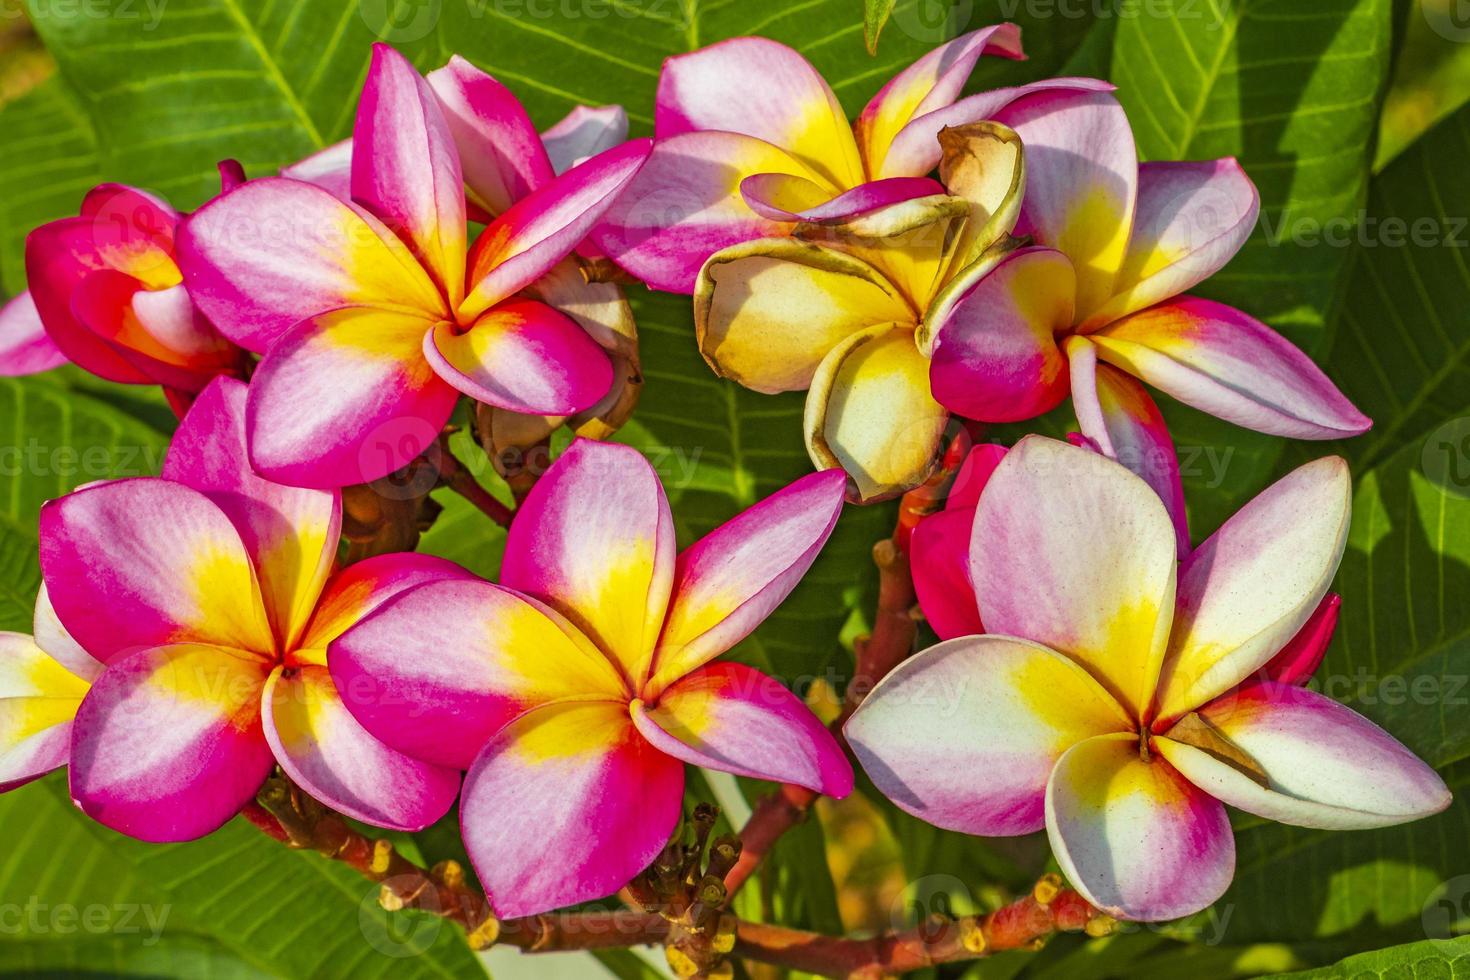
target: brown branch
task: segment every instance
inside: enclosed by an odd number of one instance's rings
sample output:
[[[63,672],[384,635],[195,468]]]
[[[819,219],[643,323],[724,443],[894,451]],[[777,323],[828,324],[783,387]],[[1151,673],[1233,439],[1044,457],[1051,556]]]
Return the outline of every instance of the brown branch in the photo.
[[[441,440],[438,463],[441,483],[475,506],[493,521],[503,527],[509,527],[514,512],[483,488],[475,477],[449,450],[446,440]]]

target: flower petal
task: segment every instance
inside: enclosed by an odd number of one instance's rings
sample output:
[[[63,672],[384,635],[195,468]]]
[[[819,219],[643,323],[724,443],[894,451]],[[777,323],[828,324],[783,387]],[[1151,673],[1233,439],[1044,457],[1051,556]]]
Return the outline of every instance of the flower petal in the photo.
[[[1153,694],[1173,616],[1176,557],[1175,532],[1167,513],[1154,490],[1124,467],[1093,452],[1037,436],[1027,436],[1005,456],[988,483],[978,505],[970,551],[970,570],[984,623],[989,631],[1029,639],[1068,655],[1090,671],[1135,717],[1141,716]]]
[[[0,306],[0,376],[18,376],[44,372],[67,362],[67,358],[49,337],[41,320],[36,304],[29,291],[24,291]]]
[[[1161,413],[1142,385],[1126,373],[1097,362],[1096,347],[1083,337],[1073,336],[1066,342],[1074,410],[1082,433],[1107,457],[1119,462],[1146,481],[1164,502],[1176,529],[1179,558],[1187,556],[1191,546],[1184,496],[1176,450]]]
[[[901,202],[945,193],[944,186],[927,177],[907,177],[868,182],[834,196],[827,188],[805,178],[793,175],[763,173],[746,177],[740,184],[741,197],[753,211],[771,220],[781,222],[803,222],[814,225],[838,226],[857,216]]]
[[[846,482],[841,471],[828,471],[804,476],[716,528],[679,554],[675,568],[671,598],[656,652],[653,691],[642,696],[657,699],[657,693],[744,639],[780,605],[801,580],[832,533],[842,509]]]
[[[802,701],[774,679],[740,663],[719,663],[702,666],[662,692],[654,706],[635,699],[631,715],[640,733],[658,750],[690,764],[747,777],[795,784],[837,799],[847,796],[853,789],[853,772],[835,738]]]
[[[37,596],[33,620],[33,638],[35,644],[70,673],[89,682],[94,681],[103,668],[103,664],[81,647],[61,623],[51,602],[48,590],[43,581]]]
[[[1343,553],[1349,528],[1352,490],[1347,464],[1339,457],[1328,457],[1303,465],[1270,486],[1229,519],[1180,566],[1177,611],[1158,697],[1158,720],[1161,726],[1241,683],[1280,651],[1307,621],[1325,595]]]
[[[247,384],[238,380],[219,378],[206,388],[184,417],[169,446],[161,475],[204,493],[231,519],[254,563],[265,606],[282,650],[292,649],[300,637],[335,560],[341,524],[341,494],[284,486],[259,477],[251,467],[246,450]]]
[[[1024,60],[1019,27],[1006,22],[972,31],[935,48],[893,77],[867,105],[854,126],[867,173],[873,176],[895,176],[886,165],[889,149],[898,133],[913,120],[952,103],[959,95],[980,57],[988,53],[1015,60]],[[917,176],[935,169],[932,164],[911,174]]]
[[[945,504],[945,510],[969,509],[973,510],[977,505],[980,496],[995,470],[1008,452],[1008,448],[1000,444],[988,443],[974,446],[968,452],[953,480]]]
[[[535,601],[490,583],[468,579],[423,584],[380,606],[332,642],[326,659],[339,692],[356,719],[379,739],[410,756],[441,765],[467,769],[479,749],[501,728],[533,707],[564,700],[613,700],[627,696],[622,680],[609,661],[570,625]]]
[[[1286,684],[1305,685],[1321,663],[1337,625],[1342,596],[1329,592],[1296,635],[1262,668],[1263,678]]]
[[[1179,295],[1220,270],[1239,250],[1253,230],[1259,211],[1259,196],[1253,183],[1233,157],[1214,161],[1154,162],[1139,165],[1137,206],[1127,256],[1117,278],[1117,293],[1088,320],[1093,328]]]
[[[253,352],[264,353],[299,321],[339,307],[362,304],[417,311],[430,318],[444,315],[444,302],[430,277],[404,245],[376,220],[317,186],[285,178],[255,179],[209,202],[186,221],[179,235],[179,263],[193,301],[228,338]]]
[[[901,809],[939,827],[984,836],[1011,836],[1039,831],[1044,824],[1044,793],[1055,763],[1071,746],[1097,735],[1128,729],[1131,721],[1116,701],[1077,664],[1044,646],[1009,637],[989,635],[963,637],[938,644],[901,663],[874,688],[843,729],[857,759],[879,790]]]
[[[930,393],[929,363],[914,345],[914,333],[902,324],[881,324],[855,333],[832,349],[819,365],[807,397],[803,424],[807,451],[818,468],[846,470],[853,499],[864,503],[895,496],[921,483],[931,472],[941,450],[948,413]]]
[[[957,127],[996,118],[1005,107],[1028,95],[1049,91],[1086,92],[1112,92],[1116,86],[1093,78],[1063,78],[1045,79],[1019,86],[995,89],[974,94],[914,118],[897,133],[888,149],[880,171],[873,173],[877,177],[926,174],[938,167],[941,161],[941,151],[938,136],[947,127]]]
[[[351,200],[352,139],[348,138],[331,145],[281,169],[280,176],[311,183],[327,191],[340,201],[347,202]]]
[[[40,514],[40,558],[49,596],[62,624],[82,647],[104,664],[147,647],[180,642],[206,643],[268,655],[276,648],[249,556],[234,526],[220,509],[199,491],[167,480],[141,478],[100,483],[45,504]]]
[[[630,447],[578,439],[567,449],[536,485],[519,508],[508,534],[501,572],[501,584],[547,603],[570,621],[611,658],[635,690],[650,673],[654,648],[669,600],[675,565],[674,529],[667,499],[656,472],[638,451]]]
[[[82,698],[90,686],[88,680],[73,673],[38,645],[32,637],[10,632],[0,632],[0,792],[6,792],[67,763],[69,751],[71,723]]]
[[[1304,439],[1332,439],[1361,434],[1373,423],[1355,408],[1305,354],[1266,325],[1227,305],[1185,296],[1119,320],[1088,337],[1100,348],[1100,356],[1187,404],[1241,426],[1274,435]]]
[[[556,176],[550,157],[522,104],[507,87],[460,56],[454,54],[445,66],[429,73],[426,80],[438,97],[458,151],[466,184],[478,202],[492,214],[499,215]]]
[[[460,811],[463,840],[495,914],[501,918],[526,916],[610,895],[650,864],[666,844],[680,816],[684,782],[683,764],[654,748],[636,731],[624,704],[560,704],[533,710],[505,728],[487,745],[466,777]]]
[[[562,119],[542,133],[540,139],[556,173],[562,173],[584,160],[607,150],[626,140],[628,135],[628,116],[621,105],[593,107],[578,104]]]
[[[346,709],[325,667],[310,665],[288,671],[278,667],[271,675],[263,693],[262,718],[265,737],[286,774],[312,796],[348,816],[373,825],[403,831],[418,831],[442,817],[452,806],[461,781],[457,770],[421,762],[394,750],[371,735]]]
[[[1046,825],[1054,854],[1070,882],[1090,903],[1118,919],[1157,921],[1179,918],[1206,908],[1223,894],[1234,876],[1235,843],[1224,806],[1191,784],[1163,758],[1142,759],[1136,733],[1093,737],[1072,747],[1059,760],[1046,788]]]
[[[910,549],[913,584],[920,608],[935,633],[943,640],[984,633],[973,586],[969,579],[969,549],[974,517],[974,509],[961,508],[932,514],[921,520],[912,533]]]
[[[864,172],[850,125],[834,93],[816,69],[801,54],[781,43],[762,37],[738,37],[665,60],[656,95],[656,135],[661,140],[692,131],[717,130],[752,136],[784,149],[838,187],[852,187],[862,182]]]
[[[1111,93],[1061,90],[1035,93],[1010,104],[993,118],[1017,131],[1026,147],[1027,189],[1016,234],[1031,234],[1039,244],[1060,250],[1070,259],[1077,273],[1077,308],[1079,320],[1104,303],[1113,293],[1117,276],[1124,260],[1133,221],[1137,188],[1137,156],[1131,128],[1121,107]]]
[[[959,239],[949,250],[949,268],[963,270],[1005,239],[1014,228],[1019,216],[1025,185],[1025,153],[1018,134],[999,123],[983,121],[943,130],[938,138],[944,154],[940,163],[941,178],[949,193],[962,198],[970,204],[970,212],[959,231]]]
[[[358,106],[354,130],[351,185],[353,197],[401,237],[427,269],[453,308],[464,295],[465,254],[467,249],[464,180],[455,142],[434,91],[408,60],[386,44],[376,42]]]
[[[1439,813],[1451,803],[1451,795],[1440,776],[1382,729],[1345,706],[1311,690],[1288,684],[1262,682],[1221,698],[1201,709],[1200,716],[1209,730],[1246,755],[1260,774],[1250,774],[1206,748],[1170,738],[1155,738],[1158,751],[1201,790],[1247,812],[1292,825],[1337,830],[1364,829],[1395,825]]]
[[[424,355],[441,378],[477,401],[499,408],[533,414],[571,414],[597,403],[608,392],[613,380],[613,368],[608,356],[573,319],[543,303],[513,298],[483,313],[466,331],[446,321],[436,325],[424,338]]]
[[[261,728],[260,700],[269,667],[219,648],[189,643],[142,650],[111,663],[83,701],[74,722],[70,774],[72,799],[88,816],[121,833],[150,842],[190,841],[218,829],[255,795],[274,763]]]
[[[1020,421],[1047,412],[1065,398],[1068,380],[1066,360],[1056,342],[1056,332],[1071,324],[1075,286],[1073,268],[1065,256],[1053,249],[1021,248],[1002,257],[981,259],[953,279],[931,305],[919,336],[921,346],[932,337],[930,379],[935,397],[950,410],[967,417],[988,422]]]
[[[701,270],[695,292],[695,326],[700,350],[716,373],[757,391],[770,393],[808,388],[822,360],[835,346],[862,329],[879,324],[910,320],[915,316],[897,288],[873,266],[842,251],[788,237],[759,239],[726,248],[712,255]]]
[[[411,552],[398,552],[377,555],[354,562],[333,575],[328,581],[297,646],[290,653],[291,661],[327,664],[326,651],[330,643],[387,601],[414,587],[444,580],[475,580],[474,576],[458,564],[435,556]]]
[[[461,321],[477,316],[533,283],[573,251],[638,173],[651,151],[651,140],[633,140],[581,163],[519,201],[492,222],[477,239],[470,256],[470,293],[458,308]]]
[[[608,210],[603,224],[592,232],[592,241],[622,267],[652,288],[689,294],[694,291],[697,276],[706,259],[723,248],[753,239],[790,234],[790,224],[772,221],[751,211],[738,192],[743,181],[753,174],[789,174],[820,183],[823,178],[782,149],[753,137],[727,132],[692,132],[658,140],[642,170]]]
[[[396,470],[420,454],[436,438],[450,416],[459,393],[436,374],[424,355],[424,337],[434,323],[414,314],[364,307],[345,307],[304,320],[283,335],[258,367],[249,389],[247,408],[248,441],[252,465],[266,478],[296,486],[332,488],[368,482]]]

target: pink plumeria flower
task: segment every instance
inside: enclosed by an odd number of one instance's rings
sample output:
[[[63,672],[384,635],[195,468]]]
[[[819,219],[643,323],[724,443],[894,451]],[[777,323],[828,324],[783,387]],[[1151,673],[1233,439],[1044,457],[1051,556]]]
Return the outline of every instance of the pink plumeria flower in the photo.
[[[518,512],[508,537],[499,585],[476,581],[428,585],[407,593],[342,636],[330,648],[329,663],[340,688],[365,693],[348,704],[366,728],[400,750],[438,765],[468,769],[459,809],[465,845],[498,916],[523,916],[611,894],[647,866],[665,845],[680,816],[686,762],[740,775],[790,782],[840,798],[852,790],[852,771],[832,735],[798,698],[773,679],[741,664],[710,662],[756,628],[797,584],[834,528],[844,500],[840,474],[811,474],[771,496],[677,554],[668,502],[654,469],[631,447],[579,440],[547,471]]]
[[[440,432],[461,393],[507,410],[540,415],[569,415],[599,403],[613,384],[613,367],[606,353],[574,320],[544,304],[519,295],[569,255],[646,158],[648,141],[635,141],[596,156],[529,194],[496,218],[468,248],[463,171],[450,126],[431,87],[404,58],[385,45],[377,45],[358,109],[351,164],[351,204],[310,183],[281,177],[249,181],[208,204],[187,221],[180,239],[181,262],[192,296],[222,330],[243,346],[265,355],[250,385],[249,447],[254,468],[273,479],[299,486],[332,487],[365,482],[397,469],[415,457]]]
[[[409,758],[370,736],[344,707],[326,667],[326,645],[374,608],[412,585],[469,575],[452,562],[417,554],[384,554],[333,573],[341,522],[340,493],[277,485],[254,474],[245,456],[246,385],[220,378],[202,393],[184,419],[169,448],[162,476],[96,484],[46,504],[40,518],[42,572],[57,618],[80,647],[106,666],[81,702],[71,731],[71,794],[82,810],[109,827],[146,841],[186,841],[217,829],[251,799],[275,764],[315,797],[348,815],[383,827],[421,829],[447,812],[459,787],[457,771]]]
[[[445,116],[461,162],[470,219],[488,224],[577,164],[624,143],[629,127],[622,106],[578,107],[544,133],[538,134],[525,108],[508,87],[457,55],[447,65],[426,75]],[[580,434],[598,438],[612,434],[635,408],[641,382],[635,321],[619,284],[589,281],[578,255],[562,259],[522,291],[525,295],[549,305],[574,320],[611,357],[616,377],[602,400],[571,417],[531,415],[493,407],[485,430],[498,448],[535,444],[567,421]],[[315,183],[344,201],[351,201],[352,139],[345,140],[281,170],[283,176]],[[576,251],[592,259],[598,255],[585,240]]]
[[[34,374],[69,360],[101,378],[122,383],[163,385],[180,405],[218,374],[238,374],[244,365],[244,353],[219,333],[191,302],[175,257],[175,235],[183,216],[162,199],[143,190],[118,184],[101,184],[87,193],[78,216],[56,220],[33,230],[27,238],[25,261],[30,290],[8,303],[0,316],[0,375]]]
[[[851,125],[830,86],[807,60],[786,45],[759,37],[736,38],[666,60],[656,95],[655,146],[647,165],[593,236],[615,261],[655,289],[691,293],[702,265],[713,253],[743,241],[789,235],[798,225],[841,226],[879,208],[944,192],[929,176],[941,161],[937,135],[943,128],[990,118],[1003,107],[1039,91],[1110,88],[1107,83],[1086,79],[1055,79],[958,98],[982,53],[1022,59],[1019,28],[1009,23],[970,32],[929,52],[888,82]]]
[[[1028,159],[1028,183],[1015,232],[1036,243],[999,256],[950,289],[931,312],[929,346],[933,395],[952,412],[981,421],[1018,421],[1053,409],[1070,391],[1082,431],[1109,455],[1110,435],[1118,425],[1148,439],[1153,402],[1128,376],[1140,378],[1184,403],[1246,428],[1290,438],[1332,439],[1361,433],[1372,425],[1301,351],[1261,322],[1229,306],[1183,294],[1223,267],[1245,243],[1256,222],[1260,197],[1236,160],[1139,163],[1129,122],[1115,97],[1107,92],[1044,92],[1001,108],[992,118],[1019,133]]]
[[[32,636],[11,632],[0,632],[0,793],[13,789],[66,764],[70,749],[72,721],[83,698],[103,666],[75,642],[58,620],[43,586],[37,598]]]
[[[1294,825],[1339,829],[1383,827],[1430,815],[1448,807],[1451,795],[1436,773],[1385,732],[1339,703],[1300,686],[1269,680],[1242,684],[1286,646],[1318,609],[1344,550],[1352,489],[1344,461],[1333,456],[1300,467],[1252,500],[1184,561],[1177,562],[1173,524],[1155,492],[1126,468],[1088,450],[1031,435],[1004,457],[979,498],[968,558],[980,617],[990,633],[945,641],[901,665],[879,684],[846,726],[847,740],[878,788],[903,809],[937,826],[990,837],[1047,830],[1054,853],[1073,885],[1094,905],[1119,918],[1160,921],[1195,913],[1220,898],[1234,876],[1235,848],[1225,805]]]

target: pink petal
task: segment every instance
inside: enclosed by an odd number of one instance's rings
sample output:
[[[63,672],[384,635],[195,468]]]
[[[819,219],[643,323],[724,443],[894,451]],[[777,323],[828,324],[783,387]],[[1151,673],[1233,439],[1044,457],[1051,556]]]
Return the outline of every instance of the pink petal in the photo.
[[[110,268],[91,272],[75,284],[70,299],[71,313],[76,322],[111,344],[125,359],[156,382],[185,391],[198,391],[218,372],[237,369],[239,362],[238,350],[197,314],[182,284],[155,291],[146,289],[138,279]]]
[[[81,646],[61,623],[51,602],[47,588],[43,582],[38,592],[33,619],[33,636],[35,644],[70,673],[89,682],[93,682],[103,669],[103,664]]]
[[[147,842],[189,841],[218,829],[253,797],[274,763],[261,728],[260,697],[269,670],[265,663],[214,647],[180,644],[141,650],[111,663],[85,698],[74,722],[70,772],[72,798],[83,812],[112,829]]]
[[[467,238],[463,176],[456,144],[434,91],[407,60],[388,45],[377,42],[359,103],[353,137],[351,195],[406,242],[454,307],[463,298]]]
[[[296,659],[319,663],[326,663],[326,651],[329,644],[384,603],[417,586],[447,580],[474,580],[474,576],[458,564],[432,555],[409,552],[397,552],[378,555],[357,561],[335,573],[328,581],[297,647],[292,655]]]
[[[178,239],[179,263],[193,301],[228,338],[253,352],[264,353],[298,322],[340,307],[361,304],[420,311],[427,317],[440,318],[447,312],[437,287],[403,243],[367,213],[312,184],[286,178],[261,178],[210,201],[185,222]]]
[[[1289,438],[1325,440],[1360,434],[1371,427],[1371,421],[1354,407],[1306,355],[1266,325],[1229,306],[1207,300],[1185,297],[1121,319],[1089,337],[1098,345],[1101,357],[1195,408],[1250,429]]]
[[[1055,856],[1072,885],[1096,907],[1118,919],[1158,921],[1184,917],[1208,907],[1226,891],[1234,875],[1235,842],[1224,806],[1189,782],[1163,758],[1142,759],[1136,733],[1099,736],[1073,746],[1058,762],[1046,790],[1046,824]]]
[[[0,792],[8,791],[67,763],[72,719],[89,686],[88,681],[101,667],[84,654],[91,669],[80,677],[40,646],[41,638],[0,631]],[[45,599],[43,591],[37,610],[39,619]]]
[[[861,184],[864,172],[852,131],[841,105],[824,79],[802,55],[781,43],[760,37],[738,37],[665,60],[656,98],[656,136],[661,140],[692,131],[726,131],[754,137],[787,151],[839,188]]]
[[[654,689],[671,684],[747,637],[796,587],[833,531],[843,507],[846,480],[842,471],[832,470],[807,475],[732,518],[680,553],[674,570],[672,596],[656,652]]]
[[[974,514],[974,508],[959,508],[932,514],[920,521],[912,533],[910,549],[913,582],[920,607],[931,627],[942,640],[984,633],[973,585],[969,578],[969,550]]]
[[[946,510],[973,509],[978,503],[980,496],[995,470],[1008,452],[1007,447],[998,444],[988,443],[974,446],[968,453],[955,476],[945,503]]]
[[[781,148],[753,137],[727,132],[691,132],[659,139],[642,170],[607,212],[604,223],[593,232],[593,242],[625,269],[655,289],[691,294],[704,260],[720,250],[755,238],[787,236],[791,225],[772,221],[751,211],[738,192],[743,181],[754,174],[789,174],[820,184],[823,178]]]
[[[421,762],[394,750],[372,736],[349,714],[325,667],[310,665],[272,672],[264,691],[262,714],[265,737],[286,774],[312,796],[348,816],[377,826],[404,831],[417,831],[441,818],[451,808],[461,783],[457,770]]]
[[[45,224],[31,231],[26,240],[25,263],[29,291],[49,338],[66,358],[89,372],[107,380],[133,384],[151,384],[150,376],[138,368],[114,345],[94,333],[73,316],[71,304],[74,293],[88,276],[107,267],[103,261],[92,220],[88,218],[67,218]]]
[[[490,224],[476,241],[470,259],[470,294],[458,310],[461,321],[476,317],[537,280],[576,248],[642,167],[651,150],[651,140],[632,140],[574,167],[521,200]]]
[[[406,591],[367,614],[332,642],[326,659],[336,686],[356,720],[383,742],[410,756],[443,766],[468,768],[478,751],[505,725],[533,708],[558,701],[626,698],[624,683],[613,665],[569,624],[537,602],[502,587],[470,578],[429,583]]]
[[[626,140],[628,132],[628,117],[621,105],[609,105],[594,108],[578,104],[562,119],[541,134],[541,141],[556,173],[562,173],[584,160],[607,150]]]
[[[1306,685],[1322,661],[1337,625],[1342,598],[1335,593],[1328,593],[1294,637],[1261,669],[1265,679],[1285,684]]]
[[[983,621],[990,632],[1029,639],[1063,653],[1085,666],[1136,717],[1142,716],[1153,696],[1174,612],[1176,537],[1170,518],[1154,490],[1124,467],[1092,452],[1038,436],[1024,437],[997,468],[979,501],[970,548],[970,571]]]
[[[1066,396],[1068,379],[1066,359],[1056,342],[1055,333],[1071,324],[1076,279],[1070,263],[1063,254],[1047,248],[1020,248],[995,264],[962,274],[931,306],[927,318],[934,338],[929,375],[934,397],[953,412],[979,421],[1000,422],[1028,419],[1054,408]]]
[[[1025,145],[1027,184],[1016,235],[1031,235],[1037,243],[1062,251],[1077,269],[1077,312],[1079,320],[1103,304],[1113,293],[1118,272],[1123,263],[1134,215],[1138,176],[1137,153],[1127,118],[1113,94],[1093,91],[1048,91],[1027,96],[1007,106],[993,118],[1017,131]]]
[[[608,392],[613,380],[613,366],[606,353],[574,320],[548,305],[525,299],[509,299],[481,315],[467,330],[442,321],[424,336],[424,355],[442,379],[476,400],[498,408],[531,414],[569,415],[594,405]]]
[[[300,637],[335,560],[341,524],[341,501],[339,493],[283,486],[258,476],[249,463],[246,446],[247,384],[222,377],[211,383],[188,410],[170,444],[161,475],[204,493],[230,518],[254,563],[265,605],[282,649],[292,649]]]
[[[684,784],[682,764],[654,748],[636,731],[623,704],[557,704],[532,711],[502,730],[485,748],[466,777],[459,812],[464,843],[498,918],[527,916],[610,895],[650,864],[667,842],[679,818]]]
[[[987,53],[1016,60],[1024,59],[1019,28],[1012,23],[988,26],[965,34],[933,49],[891,79],[866,106],[854,127],[868,174],[875,177],[901,175],[885,167],[890,147],[896,137],[912,120],[951,104],[959,95],[980,57]],[[906,172],[902,175],[919,176],[936,168],[938,161],[937,154],[933,163],[921,170]],[[937,136],[938,127],[930,136]]]
[[[21,376],[47,371],[68,362],[66,358],[47,334],[34,301],[29,291],[24,291],[6,302],[0,309],[0,376]]]
[[[1097,362],[1096,348],[1084,338],[1074,337],[1066,343],[1074,408],[1082,432],[1102,454],[1126,466],[1155,489],[1168,510],[1177,532],[1179,558],[1187,556],[1191,546],[1183,489],[1174,443],[1160,411],[1141,384],[1120,370]]]
[[[1251,760],[1264,778],[1265,785],[1207,751],[1168,738],[1155,739],[1162,754],[1202,790],[1244,811],[1293,825],[1340,830],[1393,826],[1444,811],[1452,797],[1440,776],[1386,732],[1347,707],[1306,688],[1264,681],[1205,705],[1200,713],[1207,724]]]
[[[423,355],[424,336],[434,324],[416,314],[363,307],[345,307],[304,320],[283,335],[260,364],[249,388],[247,427],[251,463],[266,478],[295,486],[333,488],[368,482],[400,468],[423,452],[438,437],[460,394],[438,376]]]
[[[146,648],[181,642],[201,643],[270,654],[275,643],[260,595],[251,561],[236,529],[216,504],[194,489],[166,480],[143,478],[100,483],[45,504],[40,515],[40,560],[49,596],[61,623],[84,649],[104,664]]]
[[[634,701],[632,718],[640,733],[657,749],[691,764],[748,777],[795,784],[838,799],[847,796],[853,789],[853,772],[835,738],[802,701],[774,679],[742,664],[722,663],[702,666],[662,692],[655,705]]]
[[[1229,519],[1179,566],[1176,615],[1158,696],[1156,731],[1162,731],[1167,723],[1243,682],[1273,658],[1300,630],[1321,603],[1344,552],[1350,520],[1352,485],[1346,462],[1335,456],[1305,464],[1270,486]]]
[[[980,92],[913,118],[893,138],[880,168],[871,171],[875,177],[913,176],[927,174],[939,166],[942,156],[938,135],[945,127],[955,127],[995,118],[1008,105],[1028,95],[1055,90],[1070,92],[1112,92],[1115,87],[1108,82],[1087,78],[1057,78],[1040,80],[1023,85]]]
[[[741,182],[740,191],[745,203],[758,214],[775,222],[803,222],[822,225],[838,225],[857,216],[911,199],[946,193],[943,185],[927,177],[904,177],[868,182],[833,197],[830,191],[805,178],[789,174],[767,173],[751,175]]]
[[[507,87],[460,56],[454,54],[445,66],[428,74],[427,81],[439,99],[461,161],[466,185],[481,204],[493,214],[502,214],[515,203],[551,181],[555,175],[550,157],[522,104]]]
[[[1183,293],[1221,269],[1235,255],[1253,231],[1260,207],[1257,189],[1234,158],[1211,161],[1143,163],[1139,166],[1137,203],[1127,257],[1116,284],[1119,292],[1089,319],[1094,328]]]
[[[649,674],[675,573],[675,539],[669,504],[656,472],[639,451],[627,446],[576,439],[540,480],[517,511],[508,535],[501,570],[501,584],[543,601],[572,622],[616,662],[635,690]]]
[[[340,201],[351,202],[351,179],[353,142],[350,138],[331,145],[295,163],[282,168],[279,172],[281,176],[314,184],[329,192]]]
[[[1044,792],[1055,763],[1069,747],[1094,736],[1127,729],[1131,722],[1120,706],[1078,665],[1048,648],[1008,637],[971,636],[939,644],[898,665],[867,697],[843,730],[856,756],[878,789],[901,809],[941,828],[988,836],[1010,836],[1035,832],[1044,825]]]

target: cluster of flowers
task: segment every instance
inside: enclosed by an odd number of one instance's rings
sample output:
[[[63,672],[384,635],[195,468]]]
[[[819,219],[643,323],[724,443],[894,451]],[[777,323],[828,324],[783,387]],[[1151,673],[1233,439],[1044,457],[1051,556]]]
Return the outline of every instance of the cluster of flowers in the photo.
[[[1369,425],[1303,353],[1240,310],[1181,294],[1227,263],[1254,227],[1259,200],[1235,161],[1139,164],[1127,120],[1106,82],[1064,78],[960,97],[982,53],[1021,58],[1018,31],[1003,24],[946,43],[890,80],[851,126],[827,83],[797,52],[759,37],[731,40],[667,62],[657,93],[656,139],[628,141],[621,109],[580,109],[542,135],[507,88],[460,58],[424,77],[390,47],[376,47],[351,139],[266,178],[223,163],[221,194],[189,216],[137,189],[106,184],[27,241],[29,287],[0,317],[0,371],[25,374],[68,361],[111,381],[162,385],[182,419],[160,477],[96,483],[45,505],[35,635],[0,634],[0,790],[68,764],[73,800],[99,822],[147,841],[184,841],[213,831],[247,805],[274,766],[341,813],[387,829],[422,829],[458,803],[465,844],[498,915],[528,915],[615,892],[659,853],[680,817],[686,763],[845,796],[855,777],[840,744],[792,692],[751,668],[717,660],[784,601],[826,542],[846,502],[881,501],[920,484],[935,470],[951,413],[984,423],[1032,419],[1071,395],[1081,431],[1072,445],[1036,436],[971,451],[944,510],[923,520],[911,540],[919,603],[943,642],[902,663],[847,722],[845,738],[875,785],[897,805],[939,826],[987,836],[1048,832],[1061,867],[1089,901],[1120,918],[1165,919],[1205,908],[1231,881],[1235,850],[1223,804],[1301,826],[1387,825],[1440,811],[1450,799],[1438,775],[1371,722],[1303,686],[1322,657],[1337,611],[1328,589],[1346,542],[1351,492],[1341,459],[1303,465],[1193,549],[1171,440],[1141,378],[1184,402],[1259,431],[1303,439],[1351,436]],[[508,438],[539,439],[565,423],[584,435],[607,436],[633,411],[639,380],[636,330],[613,266],[655,288],[692,294],[697,344],[715,372],[762,393],[808,389],[804,437],[817,469],[679,552],[668,501],[652,467],[631,447],[577,439],[517,508],[497,584],[424,554],[384,554],[341,568],[342,491],[404,467],[438,436],[462,394],[488,410]]]

